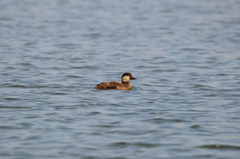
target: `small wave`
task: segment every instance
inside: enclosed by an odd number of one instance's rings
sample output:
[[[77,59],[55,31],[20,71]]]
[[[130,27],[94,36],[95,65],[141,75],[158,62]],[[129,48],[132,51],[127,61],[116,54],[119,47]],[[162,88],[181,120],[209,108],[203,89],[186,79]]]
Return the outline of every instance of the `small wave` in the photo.
[[[240,146],[225,145],[221,145],[215,144],[217,145],[206,145],[200,146],[201,148],[216,149],[227,149],[240,150]]]

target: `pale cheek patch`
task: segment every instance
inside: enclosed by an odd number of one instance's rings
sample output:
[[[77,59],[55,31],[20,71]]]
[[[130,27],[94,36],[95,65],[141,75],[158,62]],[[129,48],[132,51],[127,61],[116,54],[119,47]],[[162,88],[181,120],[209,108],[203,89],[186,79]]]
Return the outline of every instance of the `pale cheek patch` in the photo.
[[[126,82],[130,80],[130,77],[128,76],[124,76],[122,79],[123,82]]]

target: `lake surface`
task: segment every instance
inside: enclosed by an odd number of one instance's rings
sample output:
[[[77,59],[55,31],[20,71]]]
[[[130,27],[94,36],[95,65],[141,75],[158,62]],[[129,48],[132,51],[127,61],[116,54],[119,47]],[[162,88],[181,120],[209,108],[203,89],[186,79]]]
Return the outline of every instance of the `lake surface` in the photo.
[[[0,0],[0,159],[36,159],[40,158],[59,159],[164,159],[226,159],[237,159],[240,155],[240,0],[181,0],[113,0],[40,0]],[[97,90],[93,88],[97,83],[109,81],[120,81],[123,72],[130,72],[137,80],[131,81],[132,89],[128,91],[116,90]]]

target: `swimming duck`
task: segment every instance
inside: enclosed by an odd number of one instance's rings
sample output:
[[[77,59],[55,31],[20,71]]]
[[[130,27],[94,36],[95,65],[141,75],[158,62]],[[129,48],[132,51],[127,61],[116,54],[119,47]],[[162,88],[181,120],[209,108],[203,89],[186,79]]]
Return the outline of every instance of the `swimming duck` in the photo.
[[[130,82],[127,81],[132,80],[136,80],[136,78],[132,77],[132,74],[130,73],[124,73],[122,76],[122,83],[113,81],[111,82],[105,82],[98,84],[93,88],[97,89],[101,89],[108,90],[112,89],[119,90],[128,90],[132,87],[131,86]]]

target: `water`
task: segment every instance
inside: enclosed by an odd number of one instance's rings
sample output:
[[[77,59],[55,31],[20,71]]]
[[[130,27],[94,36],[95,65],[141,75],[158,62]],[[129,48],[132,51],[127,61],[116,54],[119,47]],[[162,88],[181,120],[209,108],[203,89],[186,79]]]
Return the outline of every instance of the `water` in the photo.
[[[186,0],[180,1],[176,0],[158,1],[117,0],[113,1],[101,0],[88,1],[82,0],[43,0],[39,1],[33,0],[1,0],[0,5],[0,133],[0,158],[15,159],[49,158],[118,159],[149,158],[153,159],[166,158],[198,159],[203,158],[219,159],[228,158],[239,158],[240,154],[240,44],[240,2],[236,0],[225,1],[221,0]],[[92,88],[97,84],[106,81],[120,81],[121,75],[125,72],[131,72],[138,80],[130,82],[133,87],[130,91],[112,90],[96,90]]]

